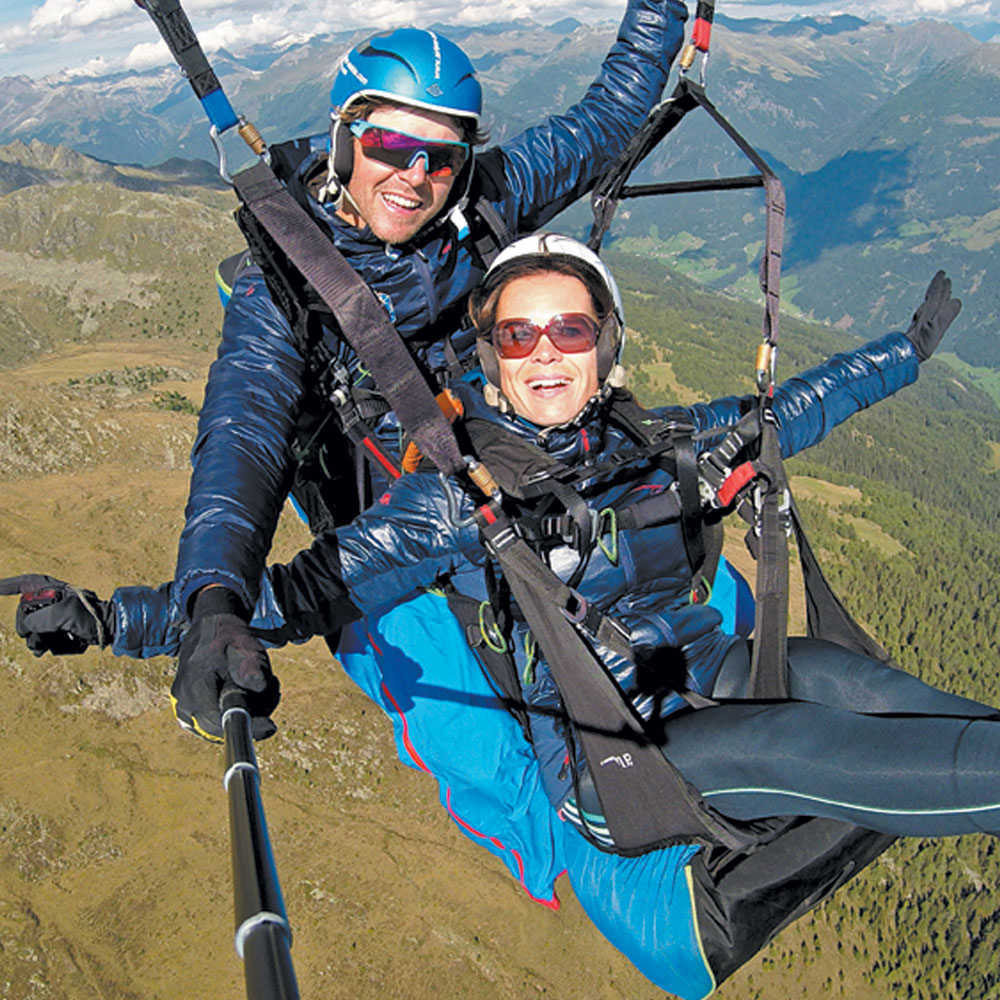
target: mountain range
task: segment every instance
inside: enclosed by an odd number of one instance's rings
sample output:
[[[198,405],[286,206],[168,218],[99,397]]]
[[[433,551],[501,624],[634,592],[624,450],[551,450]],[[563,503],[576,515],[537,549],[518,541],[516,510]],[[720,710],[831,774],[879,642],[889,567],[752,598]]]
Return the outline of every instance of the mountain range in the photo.
[[[732,19],[720,14],[716,19],[706,87],[714,103],[766,157],[785,183],[788,201],[783,301],[796,312],[867,335],[905,321],[936,268],[947,268],[966,306],[947,343],[969,365],[1000,367],[1000,286],[993,278],[1000,270],[1000,156],[1000,47],[940,21],[900,25],[845,16],[801,18],[790,22]],[[108,161],[149,165],[177,158],[215,160],[201,110],[175,68],[97,78],[7,78],[0,82],[0,144],[37,139]],[[546,26],[527,20],[473,26],[436,25],[470,52],[483,82],[492,138],[500,142],[547,113],[561,111],[583,92],[613,36],[613,28],[566,19]],[[651,256],[721,291],[752,298],[763,230],[762,201],[758,191],[651,199],[622,205],[608,242]],[[366,32],[342,32],[279,50],[259,50],[237,57],[222,51],[212,59],[235,107],[260,127],[265,136],[284,137],[323,130],[335,55]],[[640,167],[636,181],[746,173],[746,164],[705,116],[697,111]],[[582,234],[589,227],[589,210],[577,205],[558,225]],[[19,183],[14,165],[0,166],[0,191]]]

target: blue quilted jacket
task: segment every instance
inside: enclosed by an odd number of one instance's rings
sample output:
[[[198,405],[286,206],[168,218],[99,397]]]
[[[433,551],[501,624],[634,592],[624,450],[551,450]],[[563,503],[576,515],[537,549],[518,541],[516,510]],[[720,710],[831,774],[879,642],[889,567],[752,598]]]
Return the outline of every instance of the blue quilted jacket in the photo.
[[[278,602],[292,619],[299,613],[314,621],[324,595],[336,589],[342,576],[355,603],[366,612],[389,607],[441,577],[450,577],[462,592],[486,597],[481,568],[486,559],[472,515],[474,501],[460,487],[433,474],[417,473],[398,480],[381,500],[333,536],[320,536],[309,551],[270,571]],[[718,669],[734,639],[720,630],[721,615],[714,607],[689,602],[691,571],[678,521],[610,534],[612,521],[604,517],[602,543],[592,551],[576,590],[591,604],[626,627],[633,646],[653,660],[681,662],[686,676],[668,680],[660,691],[639,690],[632,662],[607,658],[607,666],[639,712],[648,718],[656,703],[663,717],[684,705],[673,689],[679,687],[703,694],[710,692]],[[857,350],[839,355],[781,385],[774,396],[782,453],[787,457],[816,443],[845,418],[916,380],[918,361],[908,338],[892,333]],[[624,432],[609,422],[607,405],[594,403],[573,425],[542,430],[522,419],[491,410],[478,392],[467,388],[462,394],[467,414],[495,421],[499,430],[524,437],[572,467],[633,447]],[[664,468],[649,468],[639,480],[605,486],[585,481],[578,486],[595,516],[610,507],[618,511],[658,490],[669,489],[674,480]],[[562,764],[567,745],[547,714],[533,722],[535,749],[550,798],[560,806],[570,790],[571,780]],[[658,410],[659,416],[692,424],[697,432],[733,426],[747,409],[747,400],[729,396],[709,403]],[[543,658],[531,663],[530,644],[525,649],[526,626],[519,622],[514,629],[520,665],[529,680],[524,692],[528,703],[548,708],[558,707],[558,693]],[[565,581],[576,570],[581,558],[569,545],[545,549],[550,567]],[[713,447],[722,433],[697,440],[696,450]]]
[[[226,311],[218,357],[211,369],[192,457],[193,475],[172,592],[174,618],[183,621],[193,594],[208,583],[224,584],[253,606],[277,519],[296,472],[291,443],[307,386],[306,365],[287,320],[272,301],[259,270],[249,269],[236,282]],[[623,147],[661,95],[671,63],[682,42],[686,8],[677,0],[630,0],[615,43],[581,102],[478,157],[469,192],[470,205],[483,197],[493,205],[513,236],[536,230],[588,190]],[[463,237],[451,223],[431,226],[408,245],[387,247],[367,231],[346,226],[328,207],[303,194],[308,208],[381,301],[402,335],[420,352],[455,331],[462,305],[483,274],[480,258],[474,252],[475,231]],[[318,140],[300,167],[300,177],[309,173],[326,150]]]
[[[326,596],[345,581],[356,604],[367,614],[386,609],[448,575],[460,581],[469,593],[480,593],[478,569],[487,559],[474,524],[468,520],[472,502],[459,487],[428,472],[417,472],[398,479],[381,499],[352,523],[320,537],[288,565],[270,567],[258,584],[253,626],[282,632],[286,639],[306,638],[340,626]],[[622,618],[642,646],[702,644],[690,662],[689,687],[707,691],[717,662],[730,643],[717,629],[718,613],[708,605],[688,605],[690,574],[677,524],[668,525],[619,533],[616,564],[602,552],[594,556],[578,589],[603,610]],[[820,441],[841,421],[917,380],[918,360],[911,343],[903,334],[893,333],[827,361],[784,382],[774,393],[781,446],[786,458]],[[495,422],[498,429],[532,441],[568,464],[584,463],[630,447],[621,431],[609,425],[605,406],[593,404],[573,426],[544,430],[511,415],[501,415],[486,404],[478,390],[460,386],[466,413]],[[116,625],[113,653],[141,658],[177,654],[183,627],[169,615],[175,582],[158,587],[120,587],[113,595]],[[664,419],[680,419],[700,430],[719,429],[720,435],[745,412],[746,398],[726,397],[709,403],[657,410]],[[595,510],[628,504],[650,489],[670,488],[670,478],[663,470],[653,469],[643,478],[603,491],[598,487],[588,501]],[[568,548],[549,554],[554,569],[565,578],[576,565],[576,555]],[[718,438],[710,433],[695,444],[702,449],[714,446]]]

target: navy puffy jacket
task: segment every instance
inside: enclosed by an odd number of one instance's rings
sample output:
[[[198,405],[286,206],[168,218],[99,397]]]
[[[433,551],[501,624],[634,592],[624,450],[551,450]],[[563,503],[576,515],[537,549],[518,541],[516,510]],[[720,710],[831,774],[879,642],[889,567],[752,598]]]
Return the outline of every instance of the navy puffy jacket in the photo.
[[[301,638],[339,628],[342,609],[335,598],[346,580],[352,598],[365,612],[378,613],[450,573],[459,589],[476,597],[483,593],[482,567],[486,557],[470,515],[472,500],[434,474],[420,472],[402,477],[382,499],[350,525],[323,536],[286,566],[272,566],[263,580],[253,625],[281,631],[283,638]],[[648,652],[683,649],[686,675],[679,684],[702,694],[710,691],[719,665],[733,640],[718,628],[719,614],[711,606],[688,604],[690,572],[678,526],[672,523],[637,531],[619,532],[616,563],[596,549],[578,589],[587,599],[628,627],[634,646]],[[820,441],[838,423],[916,380],[919,364],[911,343],[903,334],[891,334],[855,350],[840,355],[783,383],[774,395],[782,452],[787,457]],[[607,423],[605,410],[596,407],[579,426],[539,433],[534,426],[489,409],[479,394],[467,389],[462,393],[467,411],[545,448],[570,465],[629,448],[621,432]],[[118,655],[145,656],[176,653],[180,632],[167,614],[172,584],[160,588],[124,587],[115,592],[116,634],[113,649]],[[535,748],[549,795],[558,806],[569,791],[568,778],[559,776],[566,744],[550,722],[534,721]],[[745,408],[745,399],[727,397],[705,404],[659,411],[664,418],[684,420],[699,429],[732,426]],[[589,501],[594,510],[630,502],[647,488],[669,487],[670,479],[662,470],[651,470],[646,478],[596,494]],[[554,707],[559,696],[543,661],[537,664],[525,696],[536,705]],[[617,662],[608,663],[640,712],[648,714],[652,702],[636,690],[634,675]],[[576,565],[576,555],[568,548],[550,553],[552,567],[565,578]],[[681,707],[679,696],[668,693],[659,710],[662,716]],[[699,447],[712,447],[716,439],[709,436]],[[523,643],[518,643],[519,660],[524,664]]]
[[[172,591],[174,620],[183,621],[193,594],[208,583],[224,584],[242,597],[249,607],[256,601],[261,572],[294,472],[291,442],[305,391],[306,366],[288,322],[269,296],[261,272],[249,268],[236,283],[226,312],[218,357],[211,368],[192,458],[193,476]],[[483,195],[493,204],[514,236],[536,230],[589,189],[628,140],[660,97],[671,63],[682,42],[686,8],[677,0],[630,0],[616,41],[582,100],[567,111],[478,156],[470,190],[470,204]],[[452,334],[458,309],[484,273],[468,239],[460,240],[452,226],[433,226],[405,246],[387,247],[366,230],[352,229],[312,199],[306,207],[333,232],[336,245],[382,301],[402,336],[426,341]],[[303,174],[315,165],[322,143],[301,166]]]
[[[351,524],[319,539],[287,565],[269,569],[277,608],[285,614],[294,633],[311,634],[323,614],[325,597],[346,582],[354,602],[368,613],[388,608],[444,575],[452,578],[461,592],[484,596],[481,568],[486,557],[471,517],[473,502],[459,487],[432,474],[419,472],[399,479],[382,499]],[[590,603],[622,623],[630,631],[632,645],[660,663],[683,663],[684,677],[662,679],[660,715],[664,717],[682,706],[677,687],[707,695],[733,638],[719,630],[720,613],[710,606],[689,604],[690,572],[679,523],[617,532],[615,560],[611,540],[593,551],[577,590]],[[918,361],[911,342],[901,334],[891,334],[854,351],[835,356],[823,364],[783,383],[774,395],[781,447],[786,457],[820,441],[837,423],[917,379]],[[479,394],[467,388],[462,394],[467,413],[495,421],[500,428],[530,440],[573,467],[631,447],[623,432],[607,422],[607,406],[592,407],[579,425],[539,432],[538,427],[488,408]],[[535,750],[550,799],[559,807],[570,792],[570,780],[562,766],[566,745],[548,715],[533,720]],[[692,423],[697,432],[734,425],[746,409],[747,400],[729,396],[712,402],[658,411],[665,418]],[[593,512],[622,507],[673,483],[667,471],[653,468],[636,481],[597,490],[586,498]],[[533,665],[525,691],[527,702],[545,708],[558,707],[558,693],[543,659]],[[648,718],[653,708],[653,695],[638,690],[634,669],[623,660],[608,659],[607,665],[638,710]],[[566,545],[546,553],[551,567],[566,580],[580,561],[574,550]],[[519,654],[523,654],[524,623],[514,628]],[[710,449],[722,435],[709,435],[696,446]]]

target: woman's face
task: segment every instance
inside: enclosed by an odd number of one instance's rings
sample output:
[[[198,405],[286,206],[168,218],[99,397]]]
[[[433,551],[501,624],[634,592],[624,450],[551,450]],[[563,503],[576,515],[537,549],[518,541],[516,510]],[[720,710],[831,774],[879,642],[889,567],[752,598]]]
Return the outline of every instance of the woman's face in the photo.
[[[577,415],[599,388],[596,344],[585,352],[575,353],[559,350],[544,332],[531,351],[522,358],[502,358],[497,350],[502,392],[519,415],[543,427],[567,423]],[[584,283],[574,276],[555,273],[538,273],[515,279],[504,288],[497,303],[496,324],[512,319],[524,319],[544,329],[555,315],[571,313],[584,314],[598,322],[591,296]]]

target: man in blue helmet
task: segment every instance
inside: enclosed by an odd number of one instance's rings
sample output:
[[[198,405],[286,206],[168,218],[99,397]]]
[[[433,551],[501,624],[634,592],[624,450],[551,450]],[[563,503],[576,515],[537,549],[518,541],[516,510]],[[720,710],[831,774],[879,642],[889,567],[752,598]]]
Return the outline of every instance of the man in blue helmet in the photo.
[[[438,32],[407,28],[376,35],[342,56],[332,89],[330,134],[270,147],[274,170],[375,295],[429,377],[443,387],[472,352],[474,332],[465,327],[465,302],[496,252],[513,237],[536,230],[591,187],[658,101],[682,39],[686,8],[678,0],[629,0],[618,35],[595,80],[579,103],[498,146],[474,154],[480,142],[481,90],[468,56]],[[231,284],[217,360],[211,367],[193,455],[193,476],[178,556],[171,614],[176,622],[190,621],[172,692],[178,721],[203,735],[218,736],[217,694],[227,677],[253,693],[256,736],[274,732],[269,717],[278,700],[277,683],[246,629],[279,513],[290,493],[314,532],[350,520],[396,471],[401,430],[359,358],[345,343],[335,319],[278,256],[254,245]],[[353,605],[343,596],[343,619],[353,617]]]

